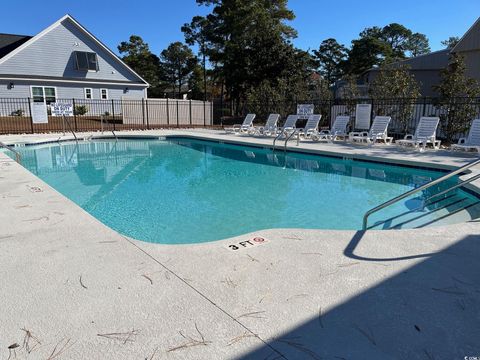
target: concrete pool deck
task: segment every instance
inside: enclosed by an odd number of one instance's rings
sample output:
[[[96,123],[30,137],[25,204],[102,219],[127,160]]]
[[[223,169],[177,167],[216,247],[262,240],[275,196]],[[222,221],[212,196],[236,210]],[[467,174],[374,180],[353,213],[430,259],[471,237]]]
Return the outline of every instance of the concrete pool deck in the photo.
[[[361,232],[289,229],[264,230],[221,241],[192,245],[158,245],[130,239],[108,228],[1,152],[0,154],[0,358],[59,359],[318,359],[462,359],[466,356],[480,356],[480,224],[476,221],[446,226],[414,230]],[[435,167],[455,167],[472,160],[474,155],[429,151],[422,153],[383,146],[369,147],[358,145],[300,143],[302,151],[330,152]],[[237,137],[209,130],[159,130],[116,133],[161,136],[174,134],[246,142],[267,147],[273,140]],[[0,141],[11,143],[56,140],[57,134],[0,136]],[[244,241],[261,236],[269,241],[261,245],[250,246]],[[237,250],[229,250],[228,245],[240,243],[248,245]]]

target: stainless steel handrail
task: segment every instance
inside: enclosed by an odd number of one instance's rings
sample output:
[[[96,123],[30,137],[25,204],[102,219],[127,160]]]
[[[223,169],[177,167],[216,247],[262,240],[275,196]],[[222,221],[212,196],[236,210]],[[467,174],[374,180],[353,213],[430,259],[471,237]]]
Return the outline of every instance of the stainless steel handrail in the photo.
[[[78,139],[75,133],[72,128],[70,123],[67,119],[65,115],[63,115],[63,119],[64,125],[66,122],[68,126],[70,131],[73,135],[75,139],[75,140],[78,144]]]
[[[363,230],[367,230],[368,218],[371,214],[376,212],[416,193],[431,187],[448,179],[476,165],[480,164],[480,159],[477,159],[443,176],[437,179],[431,181],[417,188],[411,190],[407,192],[389,200],[371,209],[366,212],[363,217]],[[457,186],[453,186],[451,190]]]
[[[2,147],[8,150],[9,150],[15,154],[15,158],[16,162],[20,164],[21,162],[21,154],[16,150],[2,142],[0,142],[0,147]]]
[[[285,154],[287,150],[287,144],[290,139],[297,133],[297,130],[295,129],[294,128],[292,132],[286,139],[284,145],[284,150]]]
[[[102,114],[101,119],[101,127],[102,135],[104,131],[103,124],[104,118]],[[111,131],[114,136],[116,140],[117,142],[118,140],[116,133],[115,135],[114,129],[109,130]],[[107,124],[109,124],[108,121],[109,120],[106,120]]]
[[[281,131],[275,138],[273,142],[273,151],[275,151],[275,144],[278,139],[284,135],[284,131],[282,129]]]

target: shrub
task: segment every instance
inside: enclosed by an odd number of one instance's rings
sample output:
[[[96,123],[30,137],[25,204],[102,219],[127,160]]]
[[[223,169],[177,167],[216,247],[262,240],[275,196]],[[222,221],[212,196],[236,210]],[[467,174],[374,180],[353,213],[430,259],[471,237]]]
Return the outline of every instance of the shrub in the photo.
[[[476,115],[478,111],[478,96],[480,96],[480,87],[477,81],[466,76],[466,68],[463,56],[453,54],[450,60],[449,66],[440,72],[442,79],[440,84],[433,88],[439,92],[439,104],[437,107],[441,110],[440,121],[440,125],[446,139],[449,143],[453,142],[460,134],[467,132],[471,121]]]
[[[77,115],[85,115],[88,111],[88,107],[85,105],[76,105],[74,109],[74,114]]]

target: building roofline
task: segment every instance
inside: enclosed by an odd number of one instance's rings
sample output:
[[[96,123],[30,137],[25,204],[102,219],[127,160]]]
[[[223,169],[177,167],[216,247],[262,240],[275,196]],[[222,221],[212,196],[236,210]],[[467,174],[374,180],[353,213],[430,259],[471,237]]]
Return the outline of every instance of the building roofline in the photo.
[[[429,53],[423,54],[413,57],[396,61],[389,64],[390,65],[395,64],[399,64],[403,62],[408,61],[422,57],[429,56],[433,54],[435,54],[443,52],[451,52],[451,49],[445,48],[446,49],[437,50]],[[381,68],[377,67],[373,67],[371,68],[366,70],[359,75],[362,76],[367,73],[371,71],[377,71]],[[414,70],[416,69],[411,69]]]
[[[0,80],[16,81],[43,82],[55,82],[66,83],[89,84],[117,85],[127,86],[131,86],[147,88],[146,84],[142,82],[132,82],[124,81],[108,80],[86,79],[69,78],[59,77],[37,76],[20,75],[2,74],[0,76]]]
[[[55,22],[43,30],[39,33],[32,37],[24,43],[0,59],[0,65],[24,49],[32,44],[58,26],[65,20],[69,20],[70,21],[88,36],[94,40],[99,46],[105,50],[115,59],[122,65],[126,68],[133,74],[148,86],[150,84],[131,68],[111,50],[91,33],[70,15],[66,14]]]
[[[480,16],[469,28],[463,35],[459,40],[457,44],[451,49],[451,52],[455,52],[455,50],[464,39],[473,29],[480,21]]]
[[[19,34],[5,33],[1,33],[0,31],[0,36],[3,35],[11,36],[26,37],[34,37],[31,35],[25,35]]]

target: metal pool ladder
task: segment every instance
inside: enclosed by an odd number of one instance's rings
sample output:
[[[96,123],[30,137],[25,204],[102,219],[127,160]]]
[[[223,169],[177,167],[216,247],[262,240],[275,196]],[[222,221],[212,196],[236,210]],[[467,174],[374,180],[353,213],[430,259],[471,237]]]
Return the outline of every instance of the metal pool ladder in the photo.
[[[279,134],[276,137],[273,142],[273,151],[275,151],[275,145],[277,140],[284,135],[285,135],[286,138],[284,144],[284,151],[286,154],[287,148],[287,144],[290,139],[296,134],[297,134],[297,130],[295,129],[293,129],[293,131],[290,135],[286,136],[288,135],[283,131]],[[298,140],[297,142],[297,147],[298,145]]]
[[[424,190],[442,182],[476,165],[480,164],[480,159],[476,159],[457,169],[452,171],[441,177],[433,180],[417,188],[413,189],[387,201],[369,210],[364,214],[363,219],[363,225],[362,229],[367,230],[368,221],[368,217],[374,213],[387,207],[395,203],[416,193]],[[424,201],[427,201],[433,198],[444,194],[452,190],[462,186],[475,180],[480,179],[480,174],[477,174],[468,179],[464,180],[459,183],[454,185],[443,191],[428,198]]]
[[[4,148],[11,151],[15,154],[15,159],[17,163],[21,164],[21,154],[16,150],[2,142],[0,142],[0,148]]]

